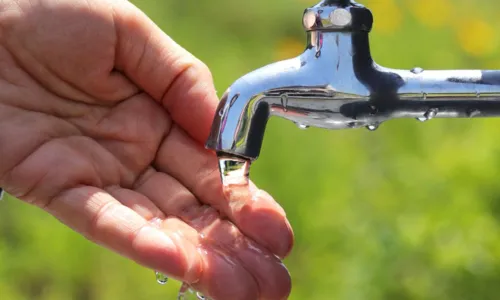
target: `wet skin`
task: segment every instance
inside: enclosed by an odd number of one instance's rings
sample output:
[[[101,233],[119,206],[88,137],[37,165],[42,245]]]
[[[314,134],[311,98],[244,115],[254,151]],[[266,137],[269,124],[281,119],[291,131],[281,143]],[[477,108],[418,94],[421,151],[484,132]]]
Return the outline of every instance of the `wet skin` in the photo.
[[[143,266],[161,271],[176,279],[190,283],[207,296],[217,300],[234,299],[286,299],[291,287],[289,274],[277,256],[283,258],[290,252],[293,242],[293,234],[284,212],[271,196],[254,186],[236,186],[224,192],[221,185],[216,156],[203,148],[218,101],[211,76],[206,66],[174,42],[139,10],[125,0],[0,0],[0,158],[0,186],[19,199],[40,207],[88,239],[135,261]]]

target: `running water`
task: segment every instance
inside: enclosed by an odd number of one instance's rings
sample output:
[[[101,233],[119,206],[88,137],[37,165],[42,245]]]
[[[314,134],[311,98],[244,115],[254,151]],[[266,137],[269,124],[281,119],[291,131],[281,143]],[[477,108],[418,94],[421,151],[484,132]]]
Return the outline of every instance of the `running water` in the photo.
[[[235,210],[240,210],[247,204],[245,200],[250,196],[249,185],[249,175],[250,161],[236,157],[231,157],[219,156],[219,166],[223,188],[223,193],[229,205]]]
[[[224,192],[228,197],[233,192],[238,192],[238,190],[248,190],[249,182],[249,171],[251,162],[242,158],[225,156],[219,156],[219,166]],[[180,288],[178,293],[177,300],[211,300],[200,292],[196,292],[188,283],[183,283]],[[166,284],[168,279],[166,276],[156,271],[156,278],[159,284]]]
[[[219,156],[219,171],[220,169],[222,183],[224,188],[227,188],[232,185],[245,186],[249,184],[249,175],[250,161],[241,158],[233,157]]]

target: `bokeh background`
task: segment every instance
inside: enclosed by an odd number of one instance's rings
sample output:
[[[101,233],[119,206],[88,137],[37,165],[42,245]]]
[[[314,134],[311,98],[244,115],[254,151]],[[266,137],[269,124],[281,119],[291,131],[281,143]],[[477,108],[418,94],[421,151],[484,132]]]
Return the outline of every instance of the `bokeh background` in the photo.
[[[293,278],[293,291],[290,299],[339,299],[343,300],[414,299],[500,299],[500,120],[435,120],[425,123],[409,120],[390,121],[373,133],[366,130],[329,131],[314,129],[303,131],[285,120],[272,119],[269,124],[261,156],[252,169],[252,179],[273,195],[286,209],[296,234],[296,247],[286,262]],[[5,300],[100,300],[175,299],[179,283],[171,282],[165,286],[156,285],[153,273],[99,247],[91,244],[37,209],[9,198],[0,203],[0,299]],[[305,47],[305,35],[300,25],[303,8],[316,4],[319,0],[217,0],[205,1],[183,0],[134,0],[136,4],[179,43],[207,63],[212,71],[220,94],[236,79],[247,72],[276,60],[297,56]],[[490,0],[362,0],[375,14],[375,26],[371,37],[372,53],[377,62],[387,67],[408,68],[419,66],[425,69],[458,68],[500,69],[500,33],[499,2]]]

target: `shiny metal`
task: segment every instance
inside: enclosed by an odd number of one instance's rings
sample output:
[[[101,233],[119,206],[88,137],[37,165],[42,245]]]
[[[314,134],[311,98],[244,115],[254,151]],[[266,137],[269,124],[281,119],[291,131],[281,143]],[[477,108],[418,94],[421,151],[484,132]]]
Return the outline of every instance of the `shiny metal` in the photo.
[[[290,120],[305,128],[309,126],[330,129],[346,129],[366,127],[374,131],[382,122],[397,118],[413,118],[423,121],[440,118],[500,117],[500,71],[464,70],[424,70],[420,68],[409,70],[390,69],[377,65],[370,56],[369,35],[374,18],[367,8],[349,0],[326,0],[306,10],[303,17],[303,23],[308,37],[305,51],[299,57],[271,64],[241,77],[223,95],[206,146],[222,155],[233,156],[254,160],[258,158],[268,118],[274,115]]]

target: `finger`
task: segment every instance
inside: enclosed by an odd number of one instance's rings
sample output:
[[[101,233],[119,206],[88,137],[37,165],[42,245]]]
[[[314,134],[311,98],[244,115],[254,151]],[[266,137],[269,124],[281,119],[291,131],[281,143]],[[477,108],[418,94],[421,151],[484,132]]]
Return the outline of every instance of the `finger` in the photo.
[[[135,260],[145,266],[162,272],[175,279],[192,284],[196,282],[200,286],[200,290],[207,291],[216,299],[227,300],[239,298],[244,299],[257,299],[258,288],[252,277],[244,267],[224,252],[209,246],[202,251],[198,250],[201,246],[198,232],[183,222],[175,218],[171,218],[158,222],[156,216],[160,215],[154,208],[153,204],[144,197],[135,192],[117,187],[112,187],[108,189],[119,198],[116,199],[95,188],[82,188],[71,191],[52,202],[49,207],[51,213],[58,217],[68,225],[81,232],[92,240]],[[118,200],[136,208],[140,207],[145,217],[152,217],[153,223],[120,204]],[[92,196],[87,203],[73,196],[86,195]],[[228,283],[229,288],[220,289],[222,282]],[[75,214],[83,214],[83,218]]]
[[[176,232],[160,230],[137,213],[124,205],[107,193],[97,188],[84,186],[65,191],[51,201],[45,209],[67,225],[91,240],[117,252],[149,268],[162,270],[170,276],[180,281],[195,282],[200,278],[204,261],[198,252],[196,246],[187,240],[177,238]]]
[[[143,193],[168,215],[178,215],[188,225],[196,232],[191,235],[193,243],[202,245],[207,253],[223,254],[232,258],[246,270],[254,279],[259,289],[260,299],[284,299],[290,291],[290,277],[284,265],[266,249],[247,238],[235,225],[228,221],[222,221],[218,212],[213,208],[201,205],[190,191],[173,178],[166,174],[151,170],[146,173],[144,181],[137,187],[136,191]],[[225,281],[224,278],[217,279],[206,276],[207,283],[204,279],[194,286],[209,295],[228,292],[219,290],[220,286],[214,286],[213,282]],[[179,226],[171,225],[165,227],[172,229]],[[180,232],[188,232],[188,229],[181,229]],[[198,231],[202,237],[199,241]],[[205,284],[207,289],[202,289]]]
[[[203,271],[198,280],[189,282],[197,290],[204,293],[208,297],[219,300],[223,300],[246,299],[250,300],[259,299],[259,287],[254,278],[245,268],[243,264],[230,252],[215,245],[211,244],[200,238],[198,231],[178,219],[172,218],[167,218],[161,225],[162,231],[169,232],[175,231],[178,239],[188,240],[192,243],[198,245],[199,252],[203,262]]]
[[[201,205],[194,195],[174,178],[166,173],[158,172],[151,168],[152,169],[147,170],[135,185],[135,191],[144,195],[149,199],[167,216],[176,216],[181,218],[193,207],[197,207]]]
[[[232,193],[228,201],[223,192],[219,174],[217,159],[213,154],[205,150],[190,138],[178,127],[174,126],[168,137],[161,146],[155,162],[159,170],[170,174],[184,185],[201,201],[215,207],[230,218],[243,232],[281,257],[285,257],[289,252],[293,244],[293,233],[282,208],[265,192],[245,187],[240,187],[237,192]]]
[[[213,208],[206,207],[200,209],[201,214],[197,218],[193,218],[190,223],[194,227],[200,226],[204,227],[201,231],[203,238],[203,244],[206,249],[215,249],[232,257],[244,267],[246,271],[250,273],[256,282],[259,288],[259,299],[286,299],[291,291],[291,281],[290,276],[285,266],[270,252],[258,244],[248,238],[231,222],[218,219],[212,222],[205,217]],[[208,225],[204,224],[204,220],[211,223]]]
[[[117,1],[114,15],[118,39],[116,58],[116,68],[122,71],[134,82],[158,101],[162,103],[172,116],[173,120],[183,128],[194,138],[201,143],[206,141],[218,102],[211,74],[205,65],[171,39],[143,13],[132,4],[127,2]]]
[[[113,186],[105,189],[111,196],[120,201],[121,204],[131,209],[146,220],[152,222],[155,220],[161,220],[165,219],[165,214],[147,197],[142,194],[135,191],[117,186]]]

